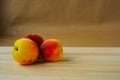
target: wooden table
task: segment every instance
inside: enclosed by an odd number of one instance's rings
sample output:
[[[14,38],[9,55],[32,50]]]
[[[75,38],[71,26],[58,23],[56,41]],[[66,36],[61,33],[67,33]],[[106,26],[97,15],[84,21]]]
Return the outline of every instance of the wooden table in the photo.
[[[62,61],[58,62],[57,62],[37,63],[32,65],[24,66],[21,65],[14,61],[11,55],[11,53],[12,47],[0,47],[0,80],[120,80],[120,48],[118,47],[80,47],[64,47],[64,56]]]

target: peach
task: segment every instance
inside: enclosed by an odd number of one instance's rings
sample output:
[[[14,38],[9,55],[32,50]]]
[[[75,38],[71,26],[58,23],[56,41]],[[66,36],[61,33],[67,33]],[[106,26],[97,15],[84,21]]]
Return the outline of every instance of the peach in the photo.
[[[43,58],[47,61],[58,61],[62,59],[63,51],[61,43],[58,39],[48,39],[47,41],[46,39],[40,47],[40,50],[41,48]]]
[[[34,33],[32,34],[27,34],[22,37],[27,38],[28,38],[32,40],[36,43],[39,48],[44,41],[44,40],[38,33]]]
[[[21,64],[25,65],[34,63],[34,61],[35,63],[37,59],[39,54],[39,49],[35,42],[30,39],[26,38],[21,38],[23,39],[19,39],[15,41],[14,46],[12,53],[13,58],[18,62]]]

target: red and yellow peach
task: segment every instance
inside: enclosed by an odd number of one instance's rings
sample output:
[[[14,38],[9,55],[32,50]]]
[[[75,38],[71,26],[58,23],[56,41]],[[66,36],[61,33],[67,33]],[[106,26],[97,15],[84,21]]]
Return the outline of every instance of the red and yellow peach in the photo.
[[[26,38],[21,38],[23,39],[19,39],[15,41],[14,46],[12,53],[14,59],[21,64],[25,65],[34,63],[38,58],[39,54],[39,49],[35,42],[30,39]]]
[[[40,47],[42,54],[43,58],[47,61],[57,61],[61,60],[63,53],[63,51],[61,43],[58,39],[48,39],[47,41],[46,39]]]

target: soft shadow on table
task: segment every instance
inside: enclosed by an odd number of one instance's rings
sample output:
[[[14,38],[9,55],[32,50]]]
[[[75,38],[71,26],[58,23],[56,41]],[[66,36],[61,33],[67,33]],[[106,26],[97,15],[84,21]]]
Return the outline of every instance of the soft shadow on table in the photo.
[[[61,59],[63,60],[52,62],[47,62],[43,59],[42,58],[38,59],[39,60],[34,63],[30,65],[22,65],[20,66],[31,67],[37,67],[41,66],[42,67],[47,65],[48,64],[55,64],[53,65],[57,64],[55,65],[64,63],[69,62],[70,62],[70,58],[64,57],[66,58]]]

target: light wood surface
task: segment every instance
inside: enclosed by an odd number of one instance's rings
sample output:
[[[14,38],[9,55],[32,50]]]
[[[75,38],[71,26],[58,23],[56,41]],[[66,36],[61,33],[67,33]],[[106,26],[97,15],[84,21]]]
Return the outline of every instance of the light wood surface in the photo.
[[[0,80],[120,80],[120,48],[118,47],[113,47],[115,48],[109,47],[64,47],[64,56],[62,61],[56,62],[38,63],[32,65],[24,66],[18,64],[18,63],[14,61],[11,55],[11,53],[12,47],[0,47]]]

